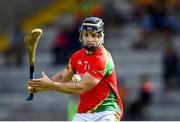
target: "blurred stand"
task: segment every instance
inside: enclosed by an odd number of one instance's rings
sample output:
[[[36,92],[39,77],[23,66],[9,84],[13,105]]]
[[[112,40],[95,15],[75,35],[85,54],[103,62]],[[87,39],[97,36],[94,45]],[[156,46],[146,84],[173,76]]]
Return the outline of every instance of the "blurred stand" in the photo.
[[[7,30],[7,24],[3,24],[14,19],[8,18],[9,14],[16,10],[23,11],[26,19],[23,29],[27,30],[38,26],[44,30],[43,36],[36,53],[36,57],[37,75],[41,76],[41,70],[45,69],[49,71],[49,75],[51,75],[63,68],[68,58],[74,51],[79,49],[80,44],[79,39],[79,24],[86,16],[98,16],[105,21],[105,37],[106,35],[105,45],[109,47],[115,62],[118,73],[117,75],[121,77],[118,81],[119,94],[122,98],[124,107],[124,113],[123,120],[143,120],[147,121],[151,120],[155,121],[160,120],[180,120],[179,114],[180,108],[179,90],[171,90],[166,93],[163,89],[166,83],[163,77],[164,69],[162,70],[163,62],[162,57],[169,57],[160,51],[163,45],[164,49],[169,45],[174,45],[175,51],[177,51],[176,55],[179,55],[179,34],[175,35],[177,30],[174,31],[173,26],[174,22],[167,24],[170,28],[164,28],[164,22],[168,22],[162,19],[163,23],[155,25],[150,22],[155,21],[149,12],[150,8],[146,6],[146,1],[152,1],[147,4],[155,4],[152,2],[159,1],[159,0],[93,0],[67,0],[69,1],[61,0],[62,1],[56,0],[57,4],[50,5],[48,0],[35,0],[34,2],[39,4],[35,7],[39,9],[34,9],[34,4],[29,4],[30,1],[22,2],[24,0],[15,0],[10,3],[16,3],[13,10],[6,0],[6,4],[1,0],[2,12],[6,11],[4,15],[7,19],[1,23]],[[15,120],[48,121],[55,121],[66,120],[70,120],[75,112],[75,108],[71,109],[71,106],[76,107],[76,100],[70,98],[63,94],[55,94],[51,92],[48,94],[36,94],[36,99],[32,102],[24,102],[27,95],[26,82],[28,78],[28,60],[22,68],[14,67],[5,67],[0,70],[0,78],[1,84],[0,88],[2,99],[0,102],[0,120],[6,120],[10,121]],[[155,43],[161,39],[165,40],[158,46],[158,50],[142,50],[140,51],[132,50],[131,45],[141,41],[142,39],[145,46],[137,49],[146,49],[151,46],[153,39]],[[179,17],[179,0],[170,0],[175,2],[170,11],[164,18],[174,18]],[[142,87],[138,87],[140,83],[135,81],[144,73],[148,75],[147,82],[141,82]],[[180,64],[178,61],[177,72],[177,83],[180,87]],[[152,80],[157,88],[154,92],[151,87]],[[176,84],[175,81],[170,82],[173,89]],[[135,1],[137,1],[138,6],[133,6]],[[18,2],[22,1],[21,5],[17,7]],[[20,44],[25,45],[22,38]],[[152,5],[156,8],[154,12],[161,10]],[[44,11],[40,6],[47,7]],[[172,76],[168,72],[169,77],[174,77],[174,72]],[[163,1],[157,6],[162,6]],[[27,9],[32,7],[32,12]],[[53,63],[54,67],[53,67],[48,65]],[[69,107],[67,111],[67,103]],[[142,32],[138,33],[139,29]],[[71,17],[66,18],[67,15]],[[28,13],[28,11],[33,13]],[[73,21],[72,23],[68,21]]]
[[[67,63],[68,59],[68,57],[70,50],[68,48],[70,44],[70,40],[68,34],[69,33],[67,28],[63,27],[59,27],[59,30],[56,35],[55,39],[55,43],[53,44],[52,51],[53,60],[52,64],[56,66],[57,65],[65,63]]]
[[[177,72],[176,71],[177,75],[176,73],[177,83],[176,81],[177,85],[177,87],[180,91],[180,57],[178,57],[178,61]]]
[[[127,23],[130,22],[130,21],[132,14],[131,10],[132,8],[130,4],[131,4],[131,2],[123,0],[109,0],[107,1],[103,1],[103,12],[102,16],[104,20],[105,24],[106,22],[105,26],[109,27],[120,28],[122,25]]]
[[[124,110],[123,120],[126,120],[127,116],[127,112],[129,111],[127,111],[128,107],[128,99],[127,98],[129,97],[129,93],[128,90],[129,92],[128,86],[126,82],[126,79],[124,77],[120,76],[118,76],[117,81],[117,83],[119,95],[121,98],[123,105],[123,112]]]
[[[23,65],[24,61],[24,52],[25,50],[24,43],[23,39],[24,41],[25,34],[22,29],[22,25],[21,20],[17,20],[14,25],[14,26],[11,31],[9,36],[10,40],[10,46],[8,50],[7,48],[7,52],[6,50],[4,54],[5,61],[5,65],[8,66],[15,66],[13,65],[19,66],[19,67]]]
[[[78,23],[73,23],[69,25],[64,26],[66,25],[61,25],[61,27],[59,27],[58,32],[55,33],[57,33],[55,37],[55,42],[52,47],[52,53],[51,53],[53,58],[51,59],[53,59],[52,63],[54,66],[62,64],[67,64],[68,62],[69,57],[71,56],[73,52],[79,49],[80,49],[81,45],[80,41],[79,40],[79,30],[78,30],[79,28]]]
[[[176,88],[178,69],[179,62],[178,61],[178,54],[174,46],[172,45],[167,45],[164,50],[163,53],[162,62],[162,66],[163,70],[162,71],[162,76],[163,74],[162,78],[164,82],[163,85],[164,85],[164,89],[167,90],[171,90],[175,88]]]
[[[128,87],[126,83],[125,78],[119,78],[118,76],[118,83],[117,81],[119,95],[121,96],[122,101],[126,101],[126,100],[128,96]]]
[[[146,119],[144,117],[145,114],[147,114],[142,111],[152,102],[152,97],[154,89],[154,85],[152,81],[150,81],[148,77],[150,77],[146,74],[142,74],[140,77],[140,81],[139,82],[140,84],[139,91],[137,99],[133,102],[131,104],[129,107],[129,116],[128,116],[130,120],[142,120]]]
[[[161,45],[165,46],[171,43],[173,43],[173,34],[175,34],[177,32],[178,28],[177,20],[175,15],[172,13],[174,8],[173,7],[169,2],[160,0],[158,0],[154,1],[141,3],[141,7],[139,6],[136,8],[134,14],[135,12],[136,18],[135,16],[136,22],[139,21],[140,21],[141,30],[139,35],[139,39],[131,46],[135,49],[146,49],[153,43],[154,43],[153,41],[157,42],[157,35],[160,35],[163,40]],[[142,11],[136,10],[140,7]],[[154,37],[156,38],[151,38]]]
[[[79,22],[81,21],[75,21],[71,26],[71,27],[68,34],[70,41],[69,49],[70,51],[70,55],[72,55],[72,53],[73,53],[81,48],[81,43],[79,39]]]

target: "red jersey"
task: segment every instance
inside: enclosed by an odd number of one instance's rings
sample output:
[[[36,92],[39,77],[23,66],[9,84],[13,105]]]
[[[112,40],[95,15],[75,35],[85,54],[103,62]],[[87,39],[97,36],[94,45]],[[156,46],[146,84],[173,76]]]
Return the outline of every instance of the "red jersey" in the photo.
[[[78,113],[90,113],[102,111],[106,110],[115,111],[122,117],[123,109],[122,103],[119,94],[118,95],[117,82],[115,68],[114,63],[112,59],[111,54],[105,49],[103,45],[100,46],[100,47],[96,49],[94,54],[90,55],[87,55],[85,49],[82,49],[74,53],[71,57],[69,62],[69,66],[68,70],[72,70],[75,73],[80,75],[81,77],[86,71],[94,77],[100,79],[100,82],[93,88],[85,93],[80,95],[80,103],[78,107]]]

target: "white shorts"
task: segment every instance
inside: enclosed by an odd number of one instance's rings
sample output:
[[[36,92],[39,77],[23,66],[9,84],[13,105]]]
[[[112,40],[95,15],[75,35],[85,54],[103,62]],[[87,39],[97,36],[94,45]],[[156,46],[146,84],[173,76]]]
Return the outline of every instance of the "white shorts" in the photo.
[[[117,113],[113,111],[103,111],[105,112],[90,113],[76,113],[76,115],[74,116],[72,121],[114,121],[112,122],[117,121],[117,115],[116,117]]]

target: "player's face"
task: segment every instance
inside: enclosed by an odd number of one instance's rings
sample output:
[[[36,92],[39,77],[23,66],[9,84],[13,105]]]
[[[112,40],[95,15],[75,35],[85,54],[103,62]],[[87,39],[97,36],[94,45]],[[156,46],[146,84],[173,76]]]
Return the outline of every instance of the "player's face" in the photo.
[[[87,31],[83,31],[82,35],[83,45],[86,49],[86,50],[91,51],[93,51],[100,45],[101,41],[100,42],[101,37],[99,33],[94,32],[90,31],[89,32]]]

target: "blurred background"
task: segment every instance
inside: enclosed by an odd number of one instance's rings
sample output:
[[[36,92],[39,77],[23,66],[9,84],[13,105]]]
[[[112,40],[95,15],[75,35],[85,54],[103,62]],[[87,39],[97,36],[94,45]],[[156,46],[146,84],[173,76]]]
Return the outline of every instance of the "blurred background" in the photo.
[[[43,69],[50,77],[64,68],[67,64],[68,59],[73,52],[81,48],[79,40],[79,26],[83,19],[89,16],[97,16],[103,19],[105,26],[105,45],[112,54],[116,67],[118,78],[118,86],[120,95],[124,105],[124,115],[123,120],[143,120],[150,121],[167,120],[176,121],[180,120],[180,60],[179,56],[180,50],[179,34],[180,8],[180,4],[179,0],[27,0],[0,0],[0,85],[0,120],[6,121],[17,120],[38,120],[46,121],[55,120],[70,120],[76,107],[78,100],[77,96],[73,97],[65,94],[52,91],[48,92],[40,93],[35,94],[33,102],[26,102],[27,92],[27,81],[29,78],[29,68],[27,51],[24,46],[24,38],[25,34],[35,28],[42,28],[44,32],[36,51],[35,72],[35,77],[40,77]]]

